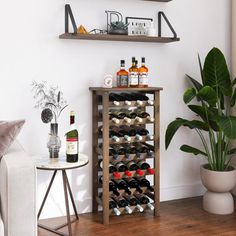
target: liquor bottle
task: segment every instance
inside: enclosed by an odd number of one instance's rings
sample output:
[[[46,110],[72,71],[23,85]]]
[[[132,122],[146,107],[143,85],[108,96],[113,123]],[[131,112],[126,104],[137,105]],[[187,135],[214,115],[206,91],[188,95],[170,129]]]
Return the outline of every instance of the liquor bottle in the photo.
[[[145,210],[143,208],[139,203],[138,199],[133,196],[126,196],[128,195],[124,196],[124,197],[128,202],[130,206],[136,206],[136,208],[140,211],[138,212],[142,212]]]
[[[122,88],[127,88],[129,85],[129,74],[125,69],[125,60],[121,60],[120,63],[121,63],[120,65],[120,69],[117,73],[117,87]]]
[[[127,200],[122,197],[117,198],[113,197],[112,197],[115,202],[116,202],[120,209],[121,208],[125,208],[125,209],[128,214],[132,214],[132,211],[130,207],[129,208],[129,204]]]
[[[122,162],[119,162],[113,165],[117,168],[118,172],[124,172],[126,176],[131,177],[132,175],[133,174],[129,171],[127,166]]]
[[[140,187],[147,187],[147,188],[150,192],[154,192],[154,190],[151,186],[150,182],[144,177],[142,178],[138,178],[134,177],[135,180],[139,182]]]
[[[118,172],[116,167],[113,165],[109,163],[109,173],[112,174],[113,174],[114,178],[119,179],[121,178],[121,176]],[[99,166],[100,164],[100,168],[103,169],[103,162],[101,159]]]
[[[79,138],[78,132],[75,125],[75,115],[74,111],[71,111],[70,114],[70,131],[66,133],[66,156],[67,162],[77,162],[78,160],[78,136]]]
[[[129,81],[130,87],[138,87],[138,68],[136,66],[136,62],[135,57],[132,57],[132,65],[129,69]]]
[[[145,65],[145,57],[142,57],[141,61],[142,63],[140,68],[139,69],[139,87],[148,87],[148,69]]]
[[[148,163],[142,160],[137,163],[140,169],[143,170],[147,170],[149,174],[153,175],[155,173],[154,169],[152,169]]]
[[[122,99],[118,96],[116,96],[118,95],[114,93],[110,93],[109,96],[109,101],[114,102],[112,103],[116,106],[120,106],[120,101],[122,101]]]
[[[113,183],[115,182],[109,181],[109,192],[113,192],[114,195],[119,196],[120,196],[120,194],[117,189],[116,185]],[[99,181],[102,185],[103,183],[103,178],[104,177],[100,176]]]
[[[154,118],[150,116],[150,114],[144,111],[137,109],[139,110],[134,111],[138,114],[136,115],[142,118],[146,118],[148,121],[153,122],[154,122]]]
[[[136,174],[140,176],[143,176],[144,172],[140,170],[139,166],[133,161],[131,161],[127,163],[127,166],[130,171],[136,171]]]
[[[121,213],[118,209],[117,206],[117,204],[113,199],[109,198],[109,209],[113,209],[115,215],[119,216]]]
[[[131,195],[131,191],[130,191],[128,186],[124,180],[123,179],[117,180],[113,180],[115,179],[111,180],[114,182],[117,188],[121,190],[125,190],[126,193],[130,195]]]
[[[134,196],[138,199],[141,204],[145,204],[150,208],[148,209],[154,210],[154,208],[152,204],[150,202],[149,198],[146,196],[142,194],[134,194]]]
[[[140,193],[144,192],[143,191],[140,187],[140,186],[139,182],[135,179],[133,178],[129,179],[125,179],[124,177],[124,179],[129,187],[130,188],[134,188]]]

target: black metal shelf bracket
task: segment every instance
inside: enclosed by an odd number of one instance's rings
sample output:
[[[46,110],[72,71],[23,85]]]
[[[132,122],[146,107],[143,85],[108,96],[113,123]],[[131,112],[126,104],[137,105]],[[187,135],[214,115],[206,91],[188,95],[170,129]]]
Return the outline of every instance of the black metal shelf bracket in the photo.
[[[165,21],[173,34],[174,37],[172,38],[177,38],[177,34],[174,29],[167,17],[164,13],[165,12],[160,11],[159,13],[158,11],[158,37],[162,37],[162,19],[163,17]]]
[[[74,33],[75,34],[77,34],[77,26],[72,12],[71,8],[69,4],[66,4],[65,7],[65,33],[69,33],[69,17],[72,24]]]

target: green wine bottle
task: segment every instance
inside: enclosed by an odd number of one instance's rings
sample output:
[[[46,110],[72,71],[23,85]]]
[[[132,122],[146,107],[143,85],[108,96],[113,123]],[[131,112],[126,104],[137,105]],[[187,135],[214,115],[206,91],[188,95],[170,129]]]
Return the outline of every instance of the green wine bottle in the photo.
[[[78,143],[79,139],[78,130],[76,129],[75,122],[75,115],[74,111],[71,111],[70,114],[70,131],[66,133],[66,154],[67,162],[77,162],[78,160]]]

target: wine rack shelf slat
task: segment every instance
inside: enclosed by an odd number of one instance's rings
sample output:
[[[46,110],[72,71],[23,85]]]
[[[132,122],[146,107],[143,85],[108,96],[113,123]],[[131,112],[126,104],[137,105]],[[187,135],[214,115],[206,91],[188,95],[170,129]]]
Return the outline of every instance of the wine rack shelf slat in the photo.
[[[121,89],[117,88],[107,89],[95,87],[97,88],[89,88],[92,93],[93,109],[93,212],[98,212],[98,206],[101,205],[103,212],[103,224],[109,224],[110,216],[114,216],[114,211],[109,208],[109,200],[113,193],[109,191],[109,181],[115,179],[113,175],[109,173],[109,163],[116,163],[121,161],[125,164],[131,160],[137,163],[138,161],[152,158],[154,173],[149,174],[149,170],[140,170],[143,172],[142,179],[149,175],[153,180],[152,187],[155,191],[151,194],[147,187],[141,187],[144,193],[148,196],[153,207],[143,204],[139,204],[145,209],[142,213],[135,207],[130,207],[133,213],[142,215],[146,212],[153,212],[155,216],[159,216],[160,206],[160,185],[159,180],[160,170],[159,166],[160,152],[159,148],[160,138],[160,131],[159,116],[160,106],[159,95],[162,88],[155,87],[145,88],[133,88]],[[109,120],[109,110],[115,107],[118,109],[129,107],[140,107],[145,111],[147,106],[149,109],[153,109],[153,120],[144,117],[141,123],[134,120],[130,122],[121,120],[119,124],[114,124],[114,122]],[[120,138],[119,142],[114,141],[113,139],[109,138],[109,127],[113,126],[128,125],[141,125],[144,127],[148,124],[153,125],[153,137],[143,135],[141,140],[139,140],[135,137],[131,135],[130,139]],[[149,150],[152,154],[151,156],[147,153],[134,154],[126,155],[116,155],[116,159],[109,155],[109,148],[114,144],[126,144],[128,143],[139,143],[148,146]],[[151,103],[144,101],[143,102],[131,101],[131,103],[123,102],[115,103],[109,101],[109,94],[114,92],[116,93],[123,92],[148,94],[154,98]],[[117,172],[120,174],[120,178],[124,178],[128,181],[133,177],[140,177],[140,171],[137,175],[137,171],[130,171],[133,176],[128,176],[123,172]],[[127,214],[126,208],[119,208],[121,215]],[[130,190],[132,196],[137,193],[137,188],[131,188]],[[121,196],[125,196],[126,192],[123,190],[118,190]],[[102,121],[102,135],[100,135],[98,131]],[[96,196],[102,191],[102,200]],[[97,180],[102,176],[103,185]],[[102,159],[102,170],[99,166],[99,163]],[[102,146],[98,143],[102,141]],[[155,207],[151,211],[149,208]],[[153,144],[146,143],[150,141]]]

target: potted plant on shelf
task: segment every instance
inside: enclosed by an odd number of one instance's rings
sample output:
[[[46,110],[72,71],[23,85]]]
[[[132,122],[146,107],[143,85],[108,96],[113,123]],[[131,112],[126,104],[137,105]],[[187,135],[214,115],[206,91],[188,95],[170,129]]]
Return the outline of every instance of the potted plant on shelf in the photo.
[[[36,102],[35,108],[39,108],[42,109],[41,116],[43,123],[51,123],[50,126],[50,130],[49,137],[47,145],[50,154],[50,158],[58,158],[59,156],[59,151],[61,146],[61,142],[59,137],[58,134],[58,119],[60,116],[63,110],[68,106],[66,101],[63,97],[63,92],[59,91],[58,86],[47,86],[46,80],[40,83],[35,82],[37,81],[33,81],[32,85],[32,89],[34,93],[34,97],[37,101]]]
[[[207,164],[201,166],[201,177],[203,185],[208,189],[203,198],[203,208],[210,213],[221,214],[229,214],[233,212],[234,208],[234,202],[230,190],[232,190],[236,182],[236,170],[230,164],[231,158],[236,152],[236,148],[232,148],[232,140],[236,139],[236,117],[230,115],[230,108],[235,105],[236,99],[236,88],[235,90],[236,79],[231,81],[229,72],[224,55],[219,49],[213,48],[208,54],[205,60],[203,68],[199,57],[198,56],[201,75],[201,83],[187,75],[193,87],[187,89],[182,98],[187,105],[191,112],[195,113],[197,119],[190,120],[178,118],[169,124],[166,131],[165,140],[166,149],[168,148],[171,141],[176,132],[181,126],[186,127],[195,132],[200,139],[202,144],[202,148],[198,148],[183,144],[180,148],[183,152],[190,153],[194,155],[201,155],[206,158]]]

